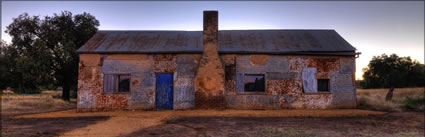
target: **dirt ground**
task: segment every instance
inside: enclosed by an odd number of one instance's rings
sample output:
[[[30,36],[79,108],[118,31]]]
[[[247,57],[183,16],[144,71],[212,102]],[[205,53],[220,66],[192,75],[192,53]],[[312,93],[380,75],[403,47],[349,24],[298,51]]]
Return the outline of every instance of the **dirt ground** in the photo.
[[[211,136],[242,137],[246,136],[249,137],[253,136],[258,137],[270,136],[275,137],[295,137],[314,136],[329,137],[336,136],[340,137],[353,136],[380,136],[384,137],[417,136],[424,136],[423,114],[417,113],[393,113],[380,116],[358,117],[344,117],[340,118],[332,117],[327,118],[317,117],[273,117],[275,118],[263,117],[250,118],[244,117],[200,117],[182,118],[166,122],[166,123],[134,132],[122,137],[128,137],[139,136],[144,137],[155,136],[162,137],[185,136],[193,137],[202,136]]]
[[[64,111],[3,117],[2,121],[3,129],[3,136],[18,137],[38,137],[63,136],[67,137],[72,136],[97,136],[101,137],[108,136],[120,136],[124,137],[143,136],[161,136],[165,137],[172,136],[249,136],[337,136],[424,136],[424,113],[414,112],[406,112],[388,113],[364,110],[349,109],[333,110],[194,110],[172,111],[121,111],[107,112],[77,113],[74,109]]]
[[[384,112],[354,109],[324,110],[209,110],[185,110],[163,111],[123,111],[103,112],[75,113],[75,102],[65,102],[52,96],[46,96],[44,94],[32,96],[20,96],[2,97],[1,112],[1,137],[51,137],[55,136],[72,137],[118,137],[148,136],[171,137],[175,136],[194,137],[212,136],[229,137],[235,136],[240,137],[276,137],[343,136],[362,136],[367,137],[371,136],[400,137],[424,137],[424,112],[406,112],[392,111],[388,113]],[[410,89],[395,89],[393,102],[385,102],[381,101],[385,95],[387,89],[379,89],[359,90],[358,96],[367,98],[373,110],[381,110],[377,108],[400,108],[400,102],[408,96],[423,96],[423,89],[416,88]],[[394,109],[381,109],[385,110],[396,110]]]

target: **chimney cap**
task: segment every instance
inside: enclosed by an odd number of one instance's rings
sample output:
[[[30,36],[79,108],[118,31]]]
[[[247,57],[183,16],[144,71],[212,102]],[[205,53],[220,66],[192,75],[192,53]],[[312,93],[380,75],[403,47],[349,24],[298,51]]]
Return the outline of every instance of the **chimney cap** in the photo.
[[[206,12],[218,12],[218,10],[204,10],[203,12],[205,13]]]

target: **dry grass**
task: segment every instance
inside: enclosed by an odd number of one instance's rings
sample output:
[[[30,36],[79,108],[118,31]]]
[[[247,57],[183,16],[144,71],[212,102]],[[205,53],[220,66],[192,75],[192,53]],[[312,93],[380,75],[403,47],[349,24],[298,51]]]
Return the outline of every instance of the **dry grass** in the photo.
[[[75,103],[71,102],[67,102],[60,99],[54,98],[51,96],[34,95],[30,95],[28,96],[2,96],[1,110],[4,116],[5,115],[23,114],[26,113],[38,113],[51,111],[67,109],[71,108],[75,108]]]
[[[357,89],[358,108],[365,109],[383,111],[402,111],[406,110],[405,107],[404,108],[407,98],[424,98],[424,88],[396,88],[393,93],[393,100],[391,101],[385,101],[385,97],[388,91],[388,89]],[[418,111],[422,111],[424,110],[424,106],[423,104],[417,107]]]
[[[44,95],[50,95],[54,97],[61,97],[62,93],[62,91],[58,90],[44,90],[46,91],[42,91],[41,94]]]
[[[77,113],[76,110],[72,110],[44,113],[39,113],[48,110],[55,110],[70,107],[75,107],[75,104],[62,101],[62,100],[53,98],[50,94],[58,93],[54,91],[52,92],[43,92],[39,95],[19,96],[11,96],[8,100],[4,95],[2,98],[2,112],[15,112],[38,113],[38,114],[19,115],[11,118],[54,118],[77,117],[89,117],[106,116],[110,118],[105,121],[100,121],[82,128],[75,129],[61,134],[61,136],[117,136],[130,133],[149,127],[165,123],[170,120],[177,119],[183,117],[356,117],[374,115],[381,115],[386,113],[366,110],[350,109],[328,110],[226,110],[184,110],[178,111],[174,110],[160,111],[121,111],[103,112]],[[304,131],[281,129],[265,129],[258,132],[254,132],[252,136],[282,136],[310,136],[312,135]],[[364,92],[369,96],[376,91]],[[399,94],[397,88],[394,94]],[[363,90],[358,93],[362,94]],[[114,130],[110,130],[112,126]]]

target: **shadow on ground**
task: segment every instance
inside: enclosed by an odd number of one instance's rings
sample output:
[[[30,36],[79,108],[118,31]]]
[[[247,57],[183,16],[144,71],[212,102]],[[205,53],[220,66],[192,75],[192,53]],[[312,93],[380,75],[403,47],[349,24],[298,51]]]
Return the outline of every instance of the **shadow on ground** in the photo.
[[[122,136],[123,137],[131,137],[135,136],[146,137],[154,136],[159,137],[166,137],[181,136],[190,137],[215,136],[238,137],[244,136],[251,137],[258,137],[262,136],[277,137],[283,136],[288,137],[328,136],[423,136],[424,132],[423,118],[424,114],[420,112],[418,113],[413,112],[411,113],[391,113],[378,116],[356,117],[332,117],[328,118],[306,117],[220,117],[186,117],[168,120],[163,124],[147,128]]]
[[[67,131],[88,126],[89,125],[99,121],[104,121],[110,118],[106,116],[97,116],[93,117],[81,117],[59,118],[12,118],[2,117],[2,136],[9,137],[48,137],[57,136]]]

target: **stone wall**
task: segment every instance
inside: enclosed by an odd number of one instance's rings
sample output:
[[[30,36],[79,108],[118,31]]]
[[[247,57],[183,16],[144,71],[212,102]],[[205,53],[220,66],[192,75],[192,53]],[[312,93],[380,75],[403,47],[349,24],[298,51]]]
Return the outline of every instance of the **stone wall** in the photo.
[[[355,83],[354,78],[355,58],[343,56],[294,56],[272,55],[236,55],[227,54],[221,56],[225,67],[226,79],[225,85],[226,105],[228,108],[241,109],[270,109],[293,108],[321,109],[332,108],[354,108],[356,105]],[[307,93],[303,91],[303,81],[302,76],[304,68],[312,68],[316,70],[312,78],[317,79],[329,79],[330,85],[330,92],[326,93]],[[264,74],[266,78],[266,89],[265,93],[254,93],[244,92],[243,78],[245,74]]]
[[[201,55],[199,54],[181,54],[177,55],[173,54],[103,54],[80,54],[78,89],[77,107],[79,111],[99,111],[115,109],[155,109],[155,73],[170,73],[174,74],[174,104],[173,108],[176,109],[194,108],[194,86],[193,82]],[[130,74],[130,92],[126,93],[103,93],[103,78],[104,74]]]
[[[204,11],[203,42],[203,52],[198,69],[196,74],[195,81],[195,108],[224,108],[225,104],[224,89],[225,71],[219,56],[218,51],[218,11]]]
[[[295,56],[271,55],[227,54],[221,54],[219,59],[222,63],[224,79],[224,83],[223,92],[221,96],[224,97],[223,108],[244,109],[272,109],[299,108],[316,109],[339,108],[354,108],[356,105],[356,100],[354,75],[355,69],[355,57],[333,56]],[[174,73],[174,109],[182,109],[195,108],[195,79],[202,54],[80,54],[77,107],[79,111],[100,111],[116,109],[155,109],[155,73]],[[305,93],[303,90],[303,81],[302,76],[304,68],[314,68],[316,71],[313,78],[330,79],[330,93]],[[103,93],[103,80],[104,74],[130,74],[130,93]],[[265,74],[265,93],[244,93],[243,84],[243,78],[245,74]]]

